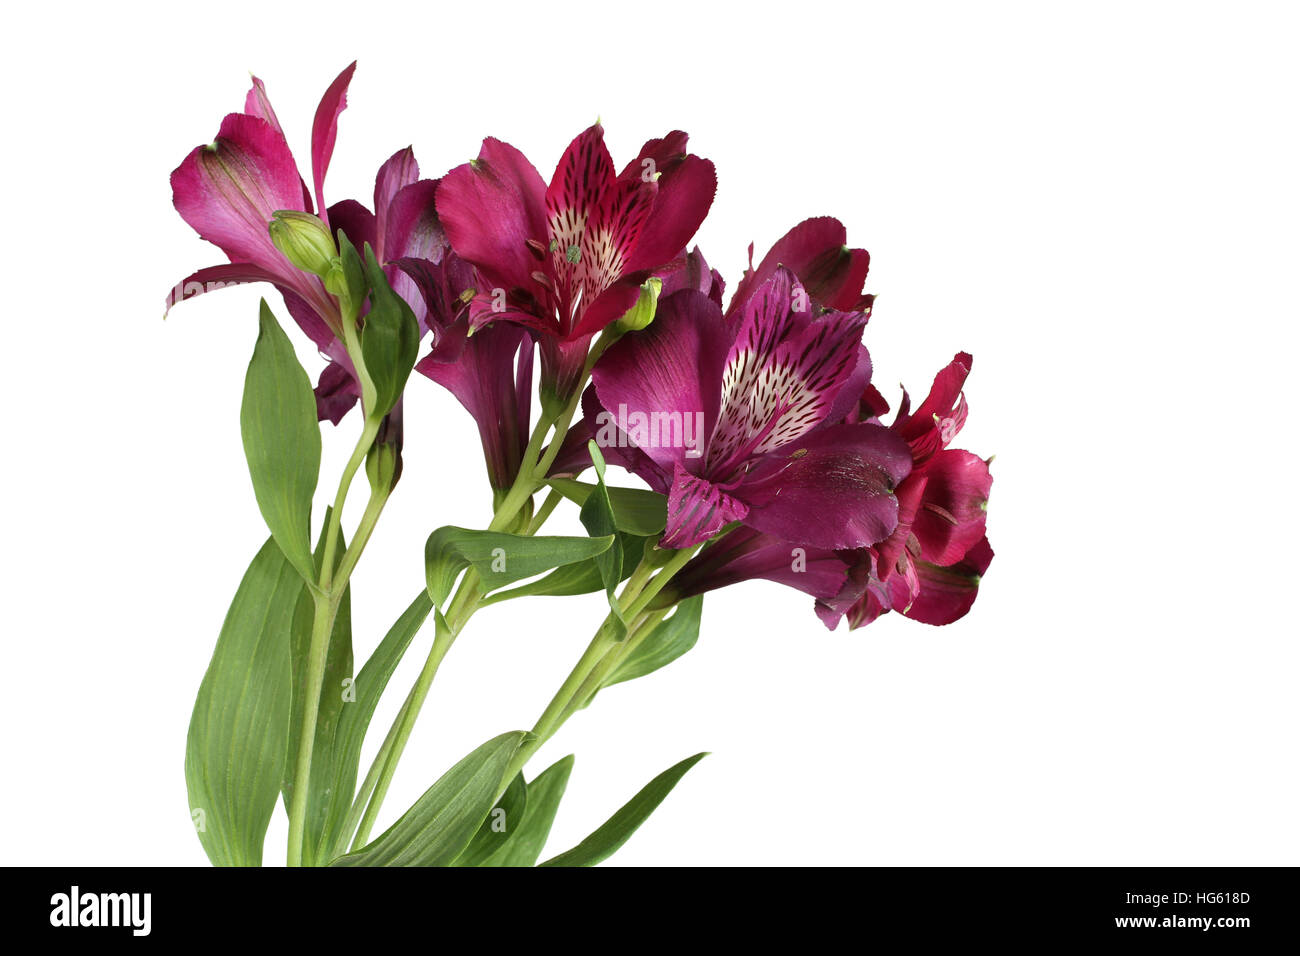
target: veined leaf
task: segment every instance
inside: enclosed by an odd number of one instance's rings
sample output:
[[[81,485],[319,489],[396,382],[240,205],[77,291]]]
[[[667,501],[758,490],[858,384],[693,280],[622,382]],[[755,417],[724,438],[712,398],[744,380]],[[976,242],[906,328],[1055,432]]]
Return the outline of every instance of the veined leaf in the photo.
[[[450,594],[458,575],[466,568],[472,566],[479,572],[485,590],[489,591],[561,566],[591,558],[609,548],[614,540],[612,535],[598,538],[543,536],[532,537],[501,532],[478,531],[448,526],[433,531],[425,545],[426,579],[429,593],[435,606],[441,606]]]
[[[318,482],[321,446],[314,393],[307,375],[300,364],[290,343],[264,299],[260,307],[259,334],[246,376],[241,412],[241,428],[243,443],[258,506],[279,548],[306,581],[311,578],[310,521],[312,497]]]
[[[361,350],[366,370],[376,390],[375,408],[364,409],[368,418],[375,419],[388,414],[400,397],[417,358],[420,334],[417,321],[410,307],[390,286],[370,246],[366,244],[364,251],[364,274],[370,289],[370,308],[365,317],[361,335]]]
[[[681,602],[671,616],[657,625],[628,655],[601,685],[606,687],[621,682],[644,676],[664,666],[689,651],[698,639],[703,599],[703,595],[696,595]]]
[[[521,596],[567,596],[590,593],[602,590],[604,586],[600,570],[595,563],[597,559],[593,558],[560,567],[538,579],[508,590],[494,592],[479,603],[484,606]],[[622,533],[616,545],[622,551],[620,579],[626,580],[641,559],[646,539]]]
[[[287,752],[287,736],[291,704],[290,635],[296,606],[304,586],[297,570],[287,561],[274,540],[270,538],[253,559],[231,603],[212,658],[199,690],[188,732],[185,771],[191,810],[199,837],[212,864],[220,866],[260,866],[265,835],[279,793]]]
[[[485,865],[492,856],[504,848],[515,832],[524,822],[528,798],[527,788],[522,774],[517,774],[483,822],[469,844],[455,861],[454,866],[476,867]]]
[[[643,537],[661,534],[665,530],[667,497],[647,489],[607,486],[607,491],[618,530]],[[583,505],[599,486],[566,478],[557,478],[546,481],[548,485],[577,504]]]
[[[527,801],[522,822],[498,851],[480,865],[499,867],[531,867],[536,864],[548,837],[560,802],[564,794],[574,762],[572,754],[554,764],[527,785]]]
[[[684,760],[658,775],[605,823],[575,847],[544,862],[541,866],[593,866],[605,860],[621,847],[658,806],[687,771],[707,754],[702,752]]]
[[[394,825],[361,849],[334,860],[330,866],[444,866],[453,862],[465,849],[494,805],[498,788],[509,762],[528,735],[520,730],[501,735],[485,743],[460,761],[435,782]]]
[[[355,794],[361,750],[369,724],[388,682],[412,640],[433,609],[426,590],[422,590],[388,632],[356,677],[352,685],[353,699],[346,701],[337,723],[331,750],[332,779],[328,784],[328,808],[321,831],[316,859],[324,860],[346,848],[345,842],[351,835],[343,832]]]

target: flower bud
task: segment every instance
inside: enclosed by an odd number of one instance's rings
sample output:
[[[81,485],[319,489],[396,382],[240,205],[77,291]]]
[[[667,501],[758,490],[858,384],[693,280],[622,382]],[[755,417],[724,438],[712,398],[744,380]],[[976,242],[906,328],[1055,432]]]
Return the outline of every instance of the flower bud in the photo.
[[[617,322],[616,330],[621,333],[643,329],[651,323],[656,313],[658,297],[662,287],[662,281],[656,277],[651,277],[642,286],[637,302]]]
[[[282,210],[274,213],[268,229],[272,242],[294,266],[303,271],[324,277],[330,272],[333,263],[339,254],[330,233],[321,220],[309,213],[292,210]]]

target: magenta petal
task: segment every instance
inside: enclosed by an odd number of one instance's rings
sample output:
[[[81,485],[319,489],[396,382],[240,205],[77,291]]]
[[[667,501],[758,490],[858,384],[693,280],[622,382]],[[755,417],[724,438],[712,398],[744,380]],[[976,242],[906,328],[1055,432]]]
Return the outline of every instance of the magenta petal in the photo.
[[[977,597],[980,580],[992,561],[994,554],[986,538],[981,538],[961,561],[946,568],[925,562],[917,562],[920,591],[904,614],[909,618],[932,625],[940,626],[952,623],[968,613]]]
[[[658,191],[651,214],[625,267],[627,271],[653,270],[670,261],[686,247],[705,219],[715,197],[717,180],[713,163],[690,154],[669,165],[658,182]]]
[[[356,66],[355,60],[341,72],[328,88],[322,98],[314,118],[312,130],[312,162],[316,207],[322,211],[326,209],[323,196],[323,183],[331,160],[337,134],[337,119],[346,106],[346,93]]]
[[[397,195],[401,190],[419,179],[419,168],[412,149],[408,147],[397,152],[382,165],[376,176],[374,196],[374,205],[377,223],[376,232],[382,244],[374,249],[380,262],[411,253],[400,251],[387,251],[383,244],[387,239],[389,210]]]
[[[606,351],[593,369],[592,378],[599,400],[609,416],[603,424],[620,421],[645,452],[665,473],[671,473],[675,464],[689,459],[697,461],[718,416],[718,387],[730,339],[717,306],[700,292],[684,291],[660,300],[655,320],[646,329],[625,335]],[[695,455],[685,446],[689,424]]]
[[[921,472],[926,478],[925,492],[912,524],[912,532],[920,543],[922,560],[939,565],[949,565],[959,560],[984,536],[986,524],[985,510],[992,482],[988,465],[976,455],[964,450],[948,449],[938,453],[921,467]]]
[[[675,467],[674,476],[667,506],[667,528],[661,543],[662,547],[675,549],[686,548],[706,541],[728,524],[745,518],[748,509],[745,504],[710,482],[689,474],[679,462]]]
[[[692,558],[674,578],[672,584],[675,593],[685,597],[752,579],[761,578],[792,587],[821,600],[833,600],[844,587],[849,565],[841,553],[823,549],[808,549],[741,526],[730,532]]]
[[[724,374],[724,393],[718,424],[711,438],[707,462],[710,473],[721,477],[749,457],[764,454],[792,443],[827,419],[841,391],[854,379],[862,356],[860,341],[865,319],[860,313],[828,312],[813,317],[807,295],[788,270],[779,269],[744,306]]]
[[[509,488],[518,473],[523,452],[527,444],[532,376],[532,337],[526,330],[515,325],[494,324],[462,341],[464,347],[450,361],[448,353],[436,351],[418,363],[415,369],[448,389],[472,415],[478,427],[491,483],[497,489]]]
[[[301,182],[294,160],[282,135],[263,119],[243,114],[231,114],[224,118],[215,142],[193,150],[171,175],[174,204],[179,213],[203,238],[219,246],[231,260],[249,263],[271,272],[283,272],[292,268],[271,242],[267,226],[275,210],[304,208]]]
[[[323,421],[328,420],[336,426],[351,408],[360,400],[360,389],[352,373],[341,365],[331,362],[322,371],[315,389],[318,419]]]
[[[819,217],[806,220],[793,228],[774,245],[756,269],[750,270],[739,284],[728,315],[735,311],[750,293],[773,275],[778,267],[783,265],[795,273],[813,298],[827,307],[850,311],[861,311],[869,307],[870,297],[862,294],[871,258],[865,250],[850,249],[846,246],[847,234],[843,225],[832,217]]]
[[[956,355],[953,361],[938,373],[926,398],[915,412],[909,412],[907,396],[905,392],[893,429],[912,446],[914,456],[919,463],[947,445],[956,435],[964,424],[968,411],[961,391],[973,365],[972,355],[963,352]]]
[[[180,302],[223,288],[247,283],[264,281],[274,283],[279,282],[279,277],[257,266],[241,262],[234,262],[200,269],[179,282],[169,291],[166,302],[167,311]]]
[[[532,273],[540,265],[528,242],[547,242],[545,203],[546,185],[534,167],[517,149],[492,137],[484,140],[477,160],[453,169],[441,179],[436,198],[437,211],[453,249],[463,258],[475,264],[489,282],[504,289],[533,287]]]
[[[848,424],[819,429],[768,457],[753,478],[746,478],[734,493],[749,505],[748,524],[759,530],[795,543],[831,549],[853,549],[885,540],[896,526],[899,507],[893,491],[911,470],[911,457],[906,445],[884,427],[864,424]]]
[[[353,245],[359,250],[367,243],[375,247],[378,235],[376,216],[357,200],[347,199],[335,204],[328,209],[327,217],[333,233],[341,229]]]
[[[252,79],[252,86],[246,96],[244,112],[249,115],[261,118],[283,137],[284,135],[283,129],[268,98],[263,82],[255,76]]]

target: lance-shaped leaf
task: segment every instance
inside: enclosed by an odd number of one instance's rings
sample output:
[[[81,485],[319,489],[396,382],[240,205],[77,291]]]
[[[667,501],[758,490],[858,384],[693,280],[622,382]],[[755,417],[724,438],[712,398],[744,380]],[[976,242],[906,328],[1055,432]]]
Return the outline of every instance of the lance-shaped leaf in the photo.
[[[199,690],[188,731],[185,770],[191,810],[200,841],[212,863],[219,866],[260,866],[265,833],[276,803],[287,753],[287,735],[291,703],[290,636],[296,605],[305,587],[296,569],[288,563],[274,540],[268,540],[250,564],[232,601],[210,663]]]
[[[426,590],[422,590],[391,628],[353,681],[351,699],[347,699],[337,722],[330,761],[332,779],[328,784],[328,808],[319,839],[317,859],[322,860],[342,852],[352,834],[346,823],[355,792],[361,751],[367,729],[388,682],[410,643],[433,609]]]
[[[365,317],[361,335],[361,350],[366,371],[375,389],[375,407],[365,409],[368,418],[376,421],[389,413],[400,397],[417,358],[420,334],[418,323],[409,305],[391,287],[368,243],[364,250],[365,277],[370,290],[370,308]]]
[[[602,590],[605,585],[595,557],[560,567],[538,579],[508,590],[496,592],[481,600],[480,607],[522,596],[567,596],[590,593]],[[620,533],[616,546],[622,550],[621,567],[621,577],[624,581],[635,568],[643,553],[648,539]]]
[[[531,537],[500,532],[476,531],[447,525],[434,531],[427,540],[425,554],[427,587],[435,606],[441,606],[450,594],[459,574],[472,565],[482,580],[486,592],[561,566],[592,558],[610,548],[614,540],[612,535],[593,538],[546,536]]]
[[[352,696],[353,661],[349,585],[341,597],[328,647],[318,707],[305,826],[303,865],[316,865],[316,853],[333,796],[333,744],[339,719],[348,697]],[[315,602],[311,593],[304,588],[297,605],[292,632],[291,649],[291,668],[293,693],[288,736],[288,749],[282,789],[286,813],[291,805],[308,677],[311,635],[315,611]],[[324,534],[329,527],[332,509],[327,509],[321,536],[314,555],[314,568],[318,577],[322,568],[325,546]],[[335,569],[341,561],[345,550],[344,537],[339,533],[334,554]]]
[[[607,492],[614,516],[615,524],[619,531],[640,536],[660,535],[665,529],[667,500],[666,496],[647,489],[607,486]],[[565,478],[548,479],[547,484],[566,497],[580,505],[585,505],[593,491],[598,490],[598,485]]]
[[[487,861],[507,844],[524,821],[528,799],[528,790],[522,774],[517,774],[485,819],[467,847],[454,862],[455,866],[473,867],[487,865]]]
[[[495,804],[497,791],[506,769],[518,748],[528,736],[524,731],[505,733],[490,740],[465,757],[434,783],[394,825],[363,848],[333,861],[330,866],[447,866],[464,851]]]
[[[689,651],[697,642],[699,631],[703,599],[703,595],[697,595],[681,602],[671,616],[661,622],[636,646],[603,683],[605,687],[621,682],[644,676],[666,665]]]
[[[314,572],[310,544],[310,519],[312,498],[318,480],[321,448],[315,398],[309,378],[299,363],[290,342],[263,299],[260,310],[259,334],[247,372],[241,412],[241,428],[244,447],[258,506],[277,545],[306,581]]]
[[[593,866],[605,860],[621,847],[658,806],[686,772],[707,754],[699,753],[680,762],[657,776],[605,823],[575,847],[544,862],[541,866]]]
[[[527,785],[527,800],[522,823],[516,827],[504,845],[480,865],[498,867],[531,867],[536,864],[548,837],[560,802],[564,794],[574,761],[573,755],[569,755],[554,764]]]

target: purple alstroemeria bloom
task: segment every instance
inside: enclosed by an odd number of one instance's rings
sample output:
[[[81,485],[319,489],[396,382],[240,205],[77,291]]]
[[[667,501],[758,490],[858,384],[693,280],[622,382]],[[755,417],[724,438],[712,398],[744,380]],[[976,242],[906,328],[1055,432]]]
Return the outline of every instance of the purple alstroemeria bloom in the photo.
[[[333,81],[321,100],[313,122],[311,148],[312,188],[304,180],[261,80],[254,78],[243,112],[226,116],[213,143],[195,148],[171,175],[175,208],[201,236],[219,246],[231,262],[199,270],[177,284],[168,297],[167,306],[217,288],[245,282],[271,282],[283,295],[288,311],[329,362],[316,385],[318,416],[336,423],[360,397],[355,372],[342,341],[342,317],[338,305],[319,277],[296,268],[272,242],[267,227],[278,210],[313,211],[332,232],[340,228],[358,248],[369,241],[381,262],[401,256],[436,256],[447,245],[432,205],[436,181],[421,180],[411,149],[400,150],[381,167],[376,178],[374,213],[352,199],[324,207],[324,181],[336,141],[338,117],[346,106],[346,93],[356,65],[352,63]],[[414,304],[421,301],[409,279],[390,266],[385,269],[396,290]]]
[[[752,266],[753,246],[749,250],[751,263],[738,285],[727,315],[733,316],[741,303],[745,301],[782,266],[793,272],[813,299],[826,308],[870,313],[874,296],[862,292],[871,262],[869,254],[865,249],[848,248],[846,229],[840,221],[831,217],[817,217],[805,220],[794,227],[774,245],[756,268]]]
[[[566,399],[576,387],[592,337],[633,307],[644,280],[679,257],[707,214],[717,185],[712,162],[686,153],[687,135],[679,131],[646,143],[636,159],[617,174],[598,123],[573,139],[548,186],[521,152],[496,138],[484,140],[478,159],[448,172],[438,193],[438,210],[455,253],[475,266],[483,283],[471,305],[471,328],[502,320],[522,324],[538,333],[542,358],[543,390]]]
[[[662,546],[681,549],[707,540],[733,521],[794,544],[830,549],[859,548],[879,541],[892,533],[898,517],[894,488],[909,472],[912,458],[904,441],[879,424],[842,422],[844,402],[853,403],[871,369],[860,341],[867,318],[866,313],[818,309],[791,271],[778,267],[727,320],[707,294],[687,289],[660,301],[655,321],[643,331],[627,334],[607,350],[593,370],[593,383],[601,411],[590,425],[598,443],[668,498],[668,523]]]
[[[432,332],[433,344],[430,353],[417,362],[416,370],[449,390],[475,419],[484,451],[490,483],[495,490],[508,490],[517,476],[529,436],[534,341],[530,329],[507,323],[490,325],[470,335],[469,302],[481,280],[472,266],[453,252],[445,250],[435,257],[403,257],[394,262],[418,292],[420,311]]]
[[[899,517],[897,526],[888,538],[852,556],[855,569],[844,592],[821,607],[830,614],[845,613],[852,627],[865,626],[890,609],[927,624],[946,625],[966,615],[976,599],[980,579],[994,557],[986,535],[986,507],[992,483],[988,462],[966,450],[947,448],[966,421],[968,409],[962,389],[973,363],[970,354],[960,353],[936,377],[928,397],[915,412],[910,412],[906,391],[891,430],[908,443],[913,457],[913,470],[897,490]],[[878,394],[866,393],[856,415],[877,417],[885,410]]]
[[[170,175],[175,209],[202,237],[221,248],[230,263],[200,269],[177,284],[168,296],[167,307],[212,289],[247,282],[269,281],[281,291],[304,332],[332,359],[346,358],[338,341],[342,323],[337,304],[317,276],[298,271],[272,242],[267,228],[275,212],[282,210],[313,212],[312,194],[303,179],[262,81],[254,77],[243,112],[226,115],[212,144],[196,147]],[[346,89],[356,66],[353,62],[331,84],[319,106],[313,128],[312,161],[316,196],[320,197],[336,134],[337,117],[346,103]],[[320,215],[328,225],[328,212]]]

